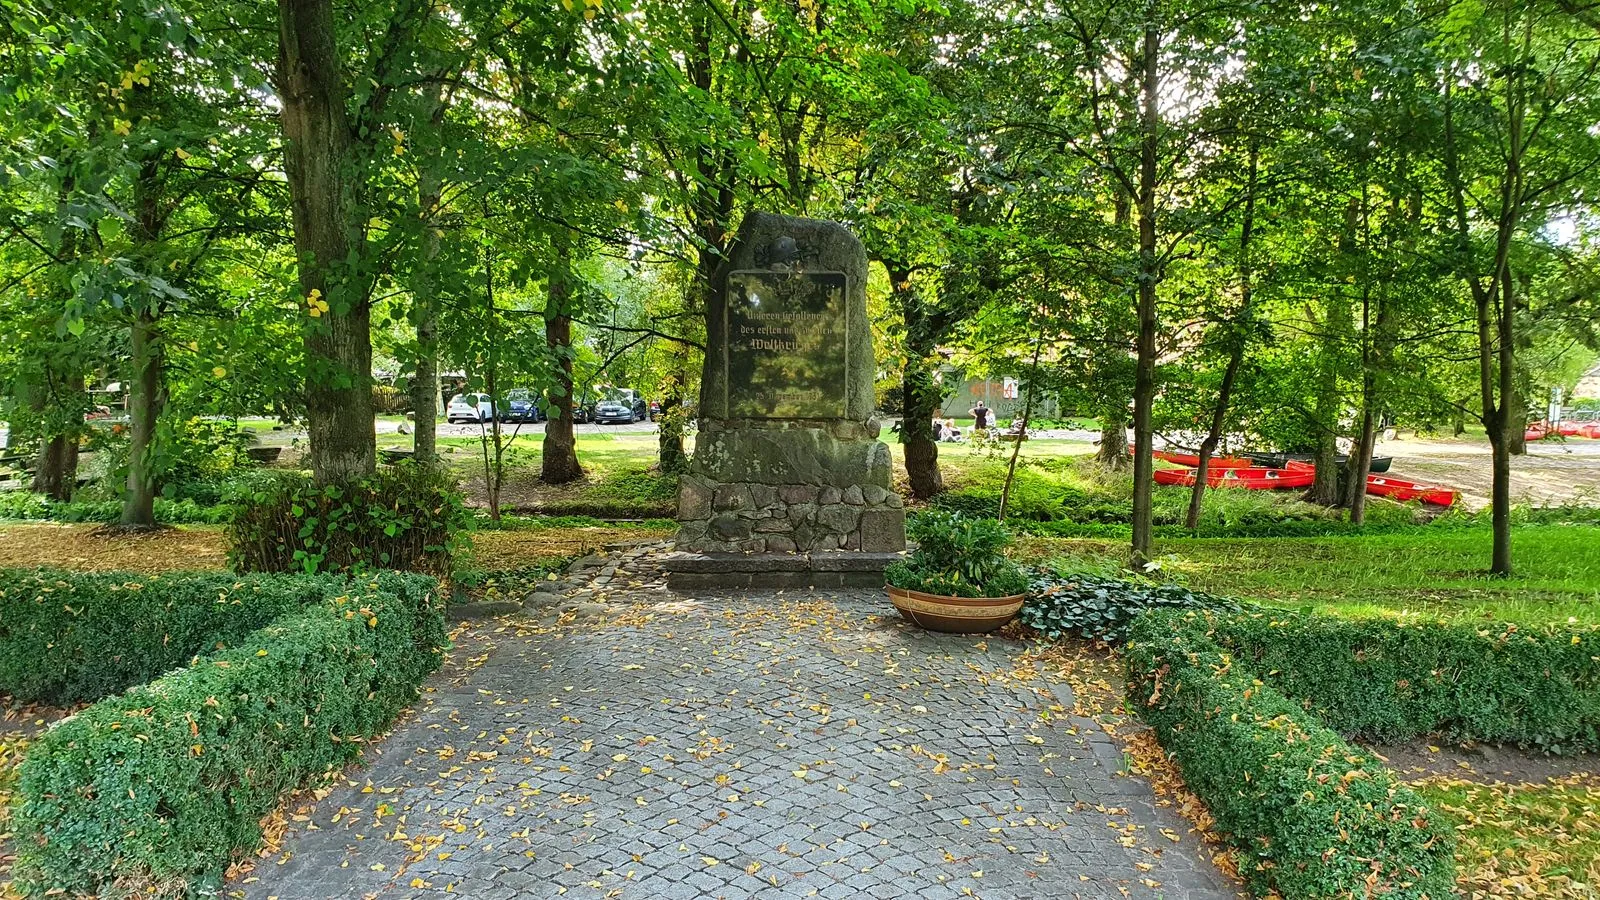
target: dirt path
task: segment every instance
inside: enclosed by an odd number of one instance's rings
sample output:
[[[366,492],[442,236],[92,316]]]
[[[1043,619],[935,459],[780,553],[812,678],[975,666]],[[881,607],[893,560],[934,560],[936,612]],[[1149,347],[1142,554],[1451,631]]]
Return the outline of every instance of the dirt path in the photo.
[[[1573,439],[1563,442],[1552,441],[1531,443],[1526,456],[1512,458],[1512,502],[1531,505],[1600,504],[1600,441]],[[1391,473],[1398,477],[1440,483],[1460,490],[1465,507],[1474,511],[1489,505],[1491,488],[1490,449],[1486,442],[1408,438],[1378,443],[1376,455],[1395,457]]]

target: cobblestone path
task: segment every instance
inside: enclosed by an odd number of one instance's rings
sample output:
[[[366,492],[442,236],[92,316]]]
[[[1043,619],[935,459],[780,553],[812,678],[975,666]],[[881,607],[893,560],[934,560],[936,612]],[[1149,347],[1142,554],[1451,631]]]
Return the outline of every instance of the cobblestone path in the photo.
[[[416,712],[367,752],[368,768],[354,771],[290,825],[280,847],[231,888],[247,898],[434,897],[823,898],[1233,898],[1236,889],[1213,865],[1184,820],[1156,804],[1145,781],[1117,774],[1122,754],[1100,730],[1072,716],[1067,688],[1013,676],[1016,643],[929,634],[902,624],[881,594],[841,592],[688,599],[611,567],[586,592],[583,607],[609,610],[589,623],[526,614],[475,625],[459,635],[450,665],[430,682]]]

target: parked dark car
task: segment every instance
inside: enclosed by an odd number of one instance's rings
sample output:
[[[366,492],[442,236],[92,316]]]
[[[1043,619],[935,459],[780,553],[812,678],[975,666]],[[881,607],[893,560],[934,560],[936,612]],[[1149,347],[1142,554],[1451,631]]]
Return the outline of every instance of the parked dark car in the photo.
[[[519,389],[508,392],[503,415],[503,422],[537,423],[545,420],[546,416],[541,399],[531,391]]]
[[[640,420],[640,416],[633,406],[621,400],[604,400],[595,405],[594,420],[597,424],[630,424]]]
[[[591,420],[599,424],[629,424],[646,420],[649,416],[649,407],[645,400],[634,390],[623,388],[605,388],[601,400],[595,404]]]

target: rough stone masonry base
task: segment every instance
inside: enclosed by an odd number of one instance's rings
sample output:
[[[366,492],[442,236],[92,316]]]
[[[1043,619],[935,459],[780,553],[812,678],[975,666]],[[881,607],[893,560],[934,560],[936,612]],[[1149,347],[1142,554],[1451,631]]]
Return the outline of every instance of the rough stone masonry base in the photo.
[[[697,552],[791,553],[818,550],[847,550],[871,553],[895,553],[905,547],[905,514],[900,496],[877,485],[839,487],[832,485],[798,484],[773,485],[747,482],[719,483],[691,473],[680,480],[678,546]]]
[[[884,583],[883,568],[901,557],[899,553],[881,552],[835,552],[805,553],[671,553],[660,557],[660,564],[667,573],[667,585],[673,591],[704,590],[742,590],[748,588],[881,588]]]

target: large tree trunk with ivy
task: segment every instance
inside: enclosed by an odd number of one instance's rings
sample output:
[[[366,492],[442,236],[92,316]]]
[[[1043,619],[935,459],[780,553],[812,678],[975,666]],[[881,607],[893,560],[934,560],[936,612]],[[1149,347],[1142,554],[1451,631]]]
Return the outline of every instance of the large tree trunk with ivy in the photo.
[[[352,262],[361,242],[356,206],[361,167],[354,150],[330,0],[279,0],[279,51],[277,83],[285,142],[285,165],[290,191],[299,279],[308,315],[305,332],[307,379],[306,399],[312,469],[317,482],[328,483],[369,475],[375,470],[375,434],[371,379],[370,306],[365,277]]]
[[[911,281],[911,271],[907,266],[891,263],[886,266],[891,284],[892,297],[901,311],[905,327],[905,366],[902,376],[902,416],[900,426],[900,440],[912,496],[918,499],[930,499],[944,490],[938,459],[938,444],[933,434],[932,419],[938,412],[943,393],[930,363],[935,351],[926,311],[919,293]]]
[[[686,429],[686,411],[684,407],[686,375],[684,368],[675,368],[667,374],[661,388],[660,412],[657,419],[658,433],[658,470],[664,474],[680,474],[687,471],[689,459],[683,442]]]
[[[542,447],[541,480],[549,484],[566,484],[583,477],[584,471],[577,456],[575,442],[573,360],[571,343],[572,315],[570,249],[563,234],[554,241],[553,267],[548,279],[544,315],[546,344],[556,363],[554,383],[547,395],[548,417]]]

